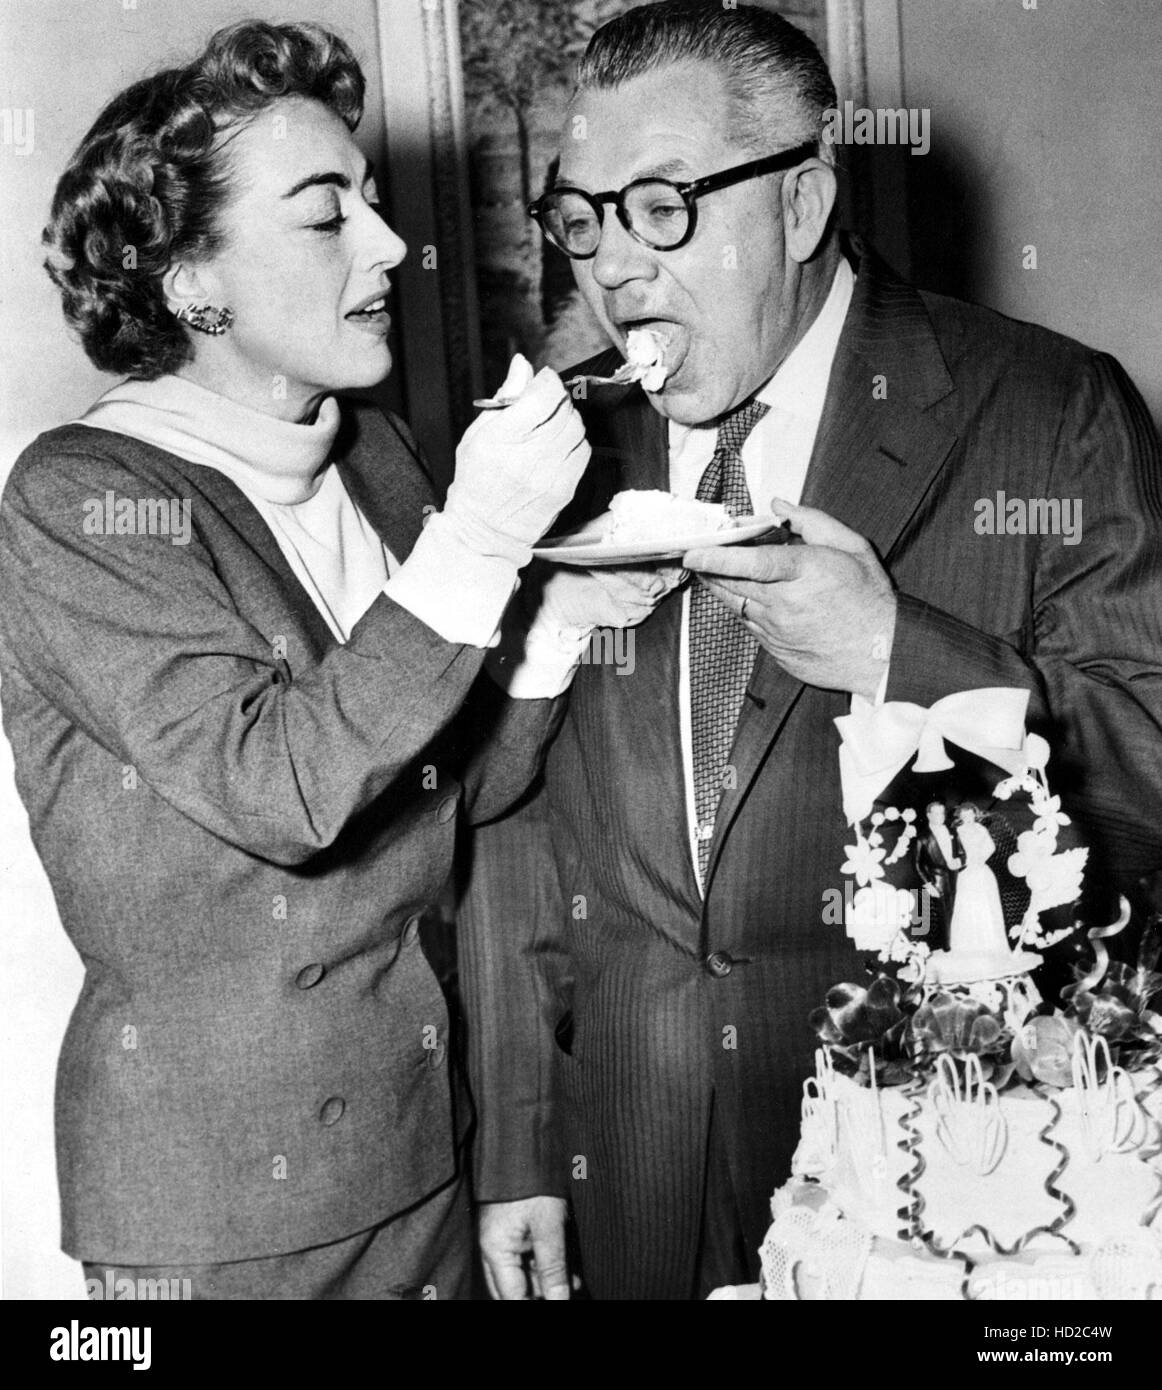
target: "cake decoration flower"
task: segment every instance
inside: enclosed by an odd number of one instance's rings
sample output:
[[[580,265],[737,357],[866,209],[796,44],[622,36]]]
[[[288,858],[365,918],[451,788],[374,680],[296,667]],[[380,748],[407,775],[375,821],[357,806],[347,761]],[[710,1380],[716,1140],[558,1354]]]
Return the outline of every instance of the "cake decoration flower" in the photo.
[[[979,1059],[984,1079],[1002,1087],[1013,1071],[1010,1053],[1011,1033],[985,1004],[970,997],[956,996],[942,991],[933,994],[918,1007],[911,1021],[911,1041],[917,1060],[930,1063],[941,1053],[946,1053],[959,1062],[974,1054]]]
[[[896,938],[905,931],[911,919],[914,903],[912,894],[907,889],[896,889],[881,880],[855,891],[845,913],[845,924],[848,936],[852,938],[858,950],[880,953],[889,952]]]
[[[872,881],[885,877],[882,862],[886,854],[885,849],[858,835],[855,845],[845,845],[844,850],[847,858],[841,866],[841,872],[855,877],[857,883],[862,886],[870,885]]]
[[[1061,992],[1067,1002],[1067,1014],[1077,1020],[1090,1034],[1104,1036],[1115,1053],[1115,1059],[1125,1065],[1131,1060],[1141,1067],[1162,1057],[1162,974],[1156,968],[1162,948],[1162,919],[1154,918],[1144,932],[1139,945],[1136,965],[1109,960],[1100,939],[1090,934],[1096,957],[1095,968],[1087,972],[1081,965],[1073,967],[1079,983]]]
[[[1040,833],[1055,835],[1057,828],[1071,824],[1071,818],[1061,810],[1060,796],[1054,795],[1034,800],[1034,808],[1036,815],[1034,830]]]
[[[1026,1082],[1039,1081],[1056,1088],[1066,1088],[1072,1086],[1072,1062],[1075,1038],[1082,1030],[1077,1022],[1061,1014],[1034,1016],[1013,1037],[1012,1052],[1017,1072]]]
[[[866,987],[850,983],[838,984],[828,991],[824,1006],[813,1011],[808,1019],[822,1042],[828,1045],[838,1069],[868,1084],[869,1052],[876,1067],[877,1082],[882,1085],[901,1085],[912,1079],[913,1071],[904,1046],[913,1000],[902,992],[898,981],[881,973]]]
[[[1050,934],[1041,926],[1041,915],[1053,908],[1074,903],[1081,894],[1088,849],[1081,846],[1056,852],[1056,827],[1061,813],[1048,811],[1046,817],[1035,822],[1034,828],[1017,836],[1017,852],[1008,859],[1008,871],[1015,877],[1024,878],[1030,890],[1030,900],[1023,919],[1010,932],[1019,945],[1029,945],[1041,950],[1073,932],[1072,924]]]

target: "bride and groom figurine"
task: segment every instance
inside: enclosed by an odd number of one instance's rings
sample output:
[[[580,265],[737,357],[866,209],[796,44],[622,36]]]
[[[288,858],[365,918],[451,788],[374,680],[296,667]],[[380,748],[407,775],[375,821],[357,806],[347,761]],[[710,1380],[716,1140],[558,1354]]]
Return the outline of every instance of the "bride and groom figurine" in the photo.
[[[996,878],[987,862],[998,848],[976,805],[968,801],[953,808],[952,827],[947,824],[948,810],[943,802],[932,801],[926,807],[927,830],[918,834],[914,854],[915,868],[943,918],[948,938],[948,950],[955,955],[990,956],[1002,962],[1011,957],[1000,893]]]

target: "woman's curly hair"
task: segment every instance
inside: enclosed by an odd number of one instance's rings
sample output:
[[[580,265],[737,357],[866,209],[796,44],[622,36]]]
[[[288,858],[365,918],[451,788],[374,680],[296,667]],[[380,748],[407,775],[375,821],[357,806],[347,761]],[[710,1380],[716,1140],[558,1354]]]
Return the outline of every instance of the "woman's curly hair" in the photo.
[[[61,293],[66,319],[78,332],[87,356],[100,369],[148,381],[175,370],[193,355],[190,337],[166,306],[162,276],[175,259],[210,256],[220,245],[219,214],[230,193],[223,138],[279,97],[300,96],[323,102],[354,131],[362,114],[365,81],[356,59],[344,41],[318,25],[242,22],[217,31],[202,54],[185,67],[162,71],[130,86],[107,105],[80,144],[56,188],[43,242],[50,249],[44,266]]]

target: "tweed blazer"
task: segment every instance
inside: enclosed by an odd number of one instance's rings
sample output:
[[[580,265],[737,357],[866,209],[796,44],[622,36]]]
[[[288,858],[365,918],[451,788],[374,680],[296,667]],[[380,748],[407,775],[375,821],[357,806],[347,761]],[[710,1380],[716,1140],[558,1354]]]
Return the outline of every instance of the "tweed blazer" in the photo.
[[[482,651],[448,643],[383,594],[339,645],[251,504],[223,474],[135,440],[75,423],[41,435],[15,464],[0,506],[0,663],[5,728],[14,749],[17,785],[66,930],[85,964],[84,984],[65,1037],[57,1081],[57,1150],[65,1252],[93,1262],[158,1264],[234,1260],[311,1247],[371,1226],[412,1205],[452,1177],[468,1112],[454,1101],[445,999],[418,941],[419,921],[448,878],[459,819],[499,812],[530,782],[561,702],[507,700],[481,673]],[[406,426],[368,406],[345,400],[333,457],[353,498],[397,558],[407,556],[437,494]],[[147,523],[152,504],[188,502],[192,530],[185,544]],[[125,498],[124,525],[103,526]]]
[[[865,965],[825,907],[843,886],[844,826],[834,719],[848,711],[848,695],[801,684],[759,651],[729,759],[736,772],[718,811],[703,899],[690,857],[678,711],[680,597],[671,595],[637,631],[634,675],[595,663],[581,669],[538,796],[478,836],[460,938],[470,1017],[471,1067],[482,1122],[476,1152],[479,1195],[493,1201],[552,1191],[573,1199],[586,1278],[598,1297],[691,1297],[711,1109],[728,1138],[732,1178],[752,1256],[769,1221],[769,1194],[787,1175],[816,1039],[806,1019],[834,982],[866,979]],[[1157,440],[1141,399],[1114,360],[1050,332],[907,286],[865,254],[835,360],[802,499],[870,538],[898,589],[899,608],[886,698],[927,705],[956,690],[1015,685],[1030,691],[1029,718],[1054,744],[1052,774],[1111,872],[1123,882],[1162,863],[1162,481]],[[594,453],[582,506],[596,513],[618,489],[668,487],[667,425],[636,387],[595,393],[584,409]],[[1069,546],[1060,535],[980,534],[978,500],[1008,497],[1084,499],[1082,541]],[[607,373],[616,353],[583,370]]]

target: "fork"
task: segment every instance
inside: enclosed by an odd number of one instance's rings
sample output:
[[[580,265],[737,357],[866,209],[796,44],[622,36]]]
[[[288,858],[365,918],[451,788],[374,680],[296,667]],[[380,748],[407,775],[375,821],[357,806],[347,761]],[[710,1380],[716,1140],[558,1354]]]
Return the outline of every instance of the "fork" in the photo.
[[[564,387],[571,389],[582,384],[598,386],[631,384],[640,379],[641,373],[640,369],[632,364],[626,363],[613,376],[601,376],[590,374],[580,374],[563,381]],[[480,409],[503,409],[515,403],[516,397],[494,396],[493,397],[473,399],[473,406]]]

